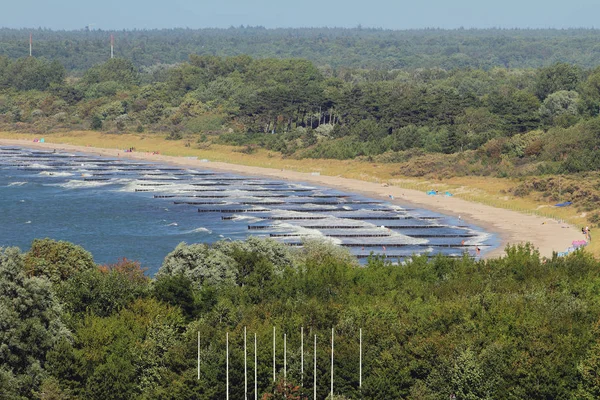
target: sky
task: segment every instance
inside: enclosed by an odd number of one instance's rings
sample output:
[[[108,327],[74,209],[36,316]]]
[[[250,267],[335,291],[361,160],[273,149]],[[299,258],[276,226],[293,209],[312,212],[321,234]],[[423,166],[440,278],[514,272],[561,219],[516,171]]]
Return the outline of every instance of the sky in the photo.
[[[18,1],[4,0],[0,17],[0,27],[21,28],[81,29],[88,25],[95,29],[112,30],[129,29],[230,27],[244,25],[272,28],[283,27],[354,27],[358,26],[389,29],[444,28],[568,28],[573,27],[600,28],[600,0],[431,0],[294,0],[106,0],[40,0]]]

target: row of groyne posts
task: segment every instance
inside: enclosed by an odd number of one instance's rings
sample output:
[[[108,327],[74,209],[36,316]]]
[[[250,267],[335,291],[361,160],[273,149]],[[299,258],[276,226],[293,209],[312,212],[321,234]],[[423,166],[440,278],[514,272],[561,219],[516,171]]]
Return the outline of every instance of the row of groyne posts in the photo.
[[[248,400],[248,351],[247,330],[244,326],[244,400]],[[333,399],[334,395],[334,342],[335,328],[331,327],[331,344],[330,385],[329,398]],[[317,336],[315,333],[313,347],[313,399],[317,400]],[[258,400],[258,383],[257,334],[254,332],[254,400]],[[230,388],[229,372],[230,368],[229,345],[229,332],[226,332],[226,400],[229,400]],[[300,353],[301,359],[300,363],[301,385],[304,386],[304,328],[301,326],[301,346]],[[362,327],[359,330],[359,389],[362,389]],[[287,377],[287,336],[284,332],[283,339],[284,350],[283,357],[283,378],[285,384]],[[275,383],[277,378],[276,363],[276,327],[273,327],[273,382]],[[201,380],[201,347],[200,343],[201,339],[200,333],[198,330],[197,359],[197,380]]]

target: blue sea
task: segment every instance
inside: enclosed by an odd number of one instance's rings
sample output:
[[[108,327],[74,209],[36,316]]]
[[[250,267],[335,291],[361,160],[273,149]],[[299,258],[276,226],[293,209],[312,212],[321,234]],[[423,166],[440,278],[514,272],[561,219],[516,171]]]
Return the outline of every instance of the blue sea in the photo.
[[[478,246],[482,255],[499,244],[496,236],[454,217],[372,199],[363,196],[299,182],[295,183],[258,177],[243,176],[210,170],[208,162],[205,169],[189,169],[156,163],[98,157],[85,154],[43,151],[4,146],[0,148],[0,247],[17,246],[27,251],[33,239],[47,237],[79,244],[92,253],[98,264],[113,264],[123,257],[141,262],[151,276],[156,273],[166,255],[180,243],[210,243],[220,240],[239,240],[251,235],[267,237],[295,246],[301,246],[305,238],[321,238],[345,247],[363,261],[371,252],[401,261],[413,254],[425,253],[432,256],[438,253],[459,257],[466,251],[474,257]]]

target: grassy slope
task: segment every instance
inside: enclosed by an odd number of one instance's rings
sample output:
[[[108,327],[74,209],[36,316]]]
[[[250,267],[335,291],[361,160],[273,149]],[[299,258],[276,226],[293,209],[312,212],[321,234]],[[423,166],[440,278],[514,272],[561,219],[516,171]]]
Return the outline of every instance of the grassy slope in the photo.
[[[51,142],[94,147],[123,149],[133,147],[139,152],[160,151],[161,154],[173,156],[195,156],[212,160],[237,164],[309,172],[319,172],[323,175],[338,176],[374,182],[386,182],[395,186],[426,191],[433,188],[442,192],[450,191],[456,196],[472,201],[479,202],[494,206],[566,221],[577,226],[589,225],[585,215],[572,208],[559,209],[549,204],[540,203],[531,196],[522,198],[508,195],[509,189],[519,184],[516,180],[490,177],[457,177],[441,180],[428,180],[412,178],[403,178],[397,175],[398,165],[344,160],[305,160],[284,159],[280,155],[264,150],[257,150],[252,154],[244,154],[234,147],[212,144],[205,149],[198,148],[193,143],[190,148],[185,146],[186,140],[173,141],[165,140],[164,135],[147,133],[139,134],[105,134],[97,132],[83,131],[81,132],[55,133],[45,135],[46,140]],[[1,138],[32,140],[40,135],[0,132]],[[596,256],[600,256],[600,241],[596,240],[587,249]]]

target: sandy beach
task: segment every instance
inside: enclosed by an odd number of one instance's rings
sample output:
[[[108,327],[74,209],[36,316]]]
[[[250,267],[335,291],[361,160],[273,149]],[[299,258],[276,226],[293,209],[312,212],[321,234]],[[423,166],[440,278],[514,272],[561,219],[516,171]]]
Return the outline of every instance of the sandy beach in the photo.
[[[506,245],[530,242],[539,249],[541,256],[550,257],[553,252],[565,251],[573,241],[582,239],[582,233],[573,226],[547,218],[523,214],[509,210],[497,208],[456,198],[439,195],[431,196],[424,192],[352,179],[292,171],[208,161],[182,157],[174,157],[148,153],[136,152],[126,153],[122,150],[97,148],[51,143],[42,143],[25,140],[0,139],[0,145],[50,149],[132,159],[154,161],[192,168],[212,169],[256,176],[262,176],[292,181],[310,183],[365,195],[402,205],[410,205],[453,216],[459,216],[465,221],[481,227],[500,236],[500,246],[496,249],[486,253],[485,257],[490,258],[502,256]]]

